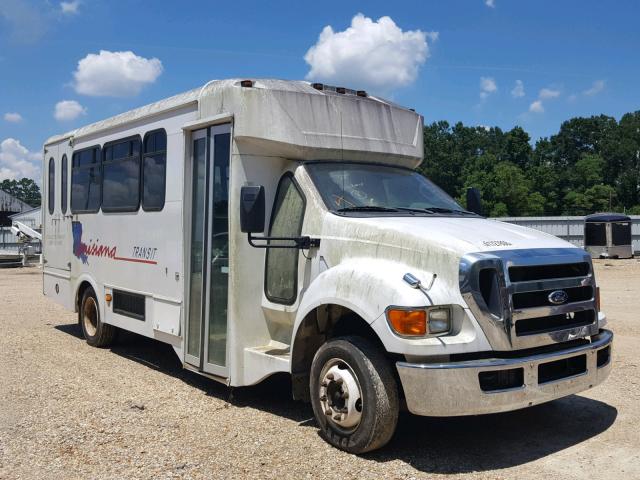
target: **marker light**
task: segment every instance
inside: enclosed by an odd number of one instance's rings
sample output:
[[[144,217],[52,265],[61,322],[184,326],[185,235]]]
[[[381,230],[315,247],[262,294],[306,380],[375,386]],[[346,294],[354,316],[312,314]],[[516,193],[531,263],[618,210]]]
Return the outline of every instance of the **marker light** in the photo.
[[[111,303],[112,299],[112,295],[109,293],[108,293],[105,295],[105,299],[108,306]]]
[[[241,87],[253,87],[254,82],[251,80],[242,80],[240,83]]]
[[[427,332],[427,317],[425,309],[416,310],[394,309],[389,309],[387,312],[387,316],[389,323],[394,331],[398,334],[404,336],[424,336]]]

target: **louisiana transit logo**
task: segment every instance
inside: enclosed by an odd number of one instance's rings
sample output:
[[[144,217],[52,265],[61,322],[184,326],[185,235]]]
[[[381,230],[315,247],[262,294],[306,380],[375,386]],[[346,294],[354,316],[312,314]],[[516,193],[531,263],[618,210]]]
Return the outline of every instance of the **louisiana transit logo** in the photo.
[[[83,226],[81,222],[77,221],[72,221],[73,248],[73,255],[87,265],[89,264],[89,257],[100,257],[118,261],[123,261],[157,265],[156,256],[158,250],[156,247],[138,246],[133,247],[131,256],[127,257],[117,255],[117,246],[113,246],[100,244],[98,240],[89,239],[88,243],[83,242]]]

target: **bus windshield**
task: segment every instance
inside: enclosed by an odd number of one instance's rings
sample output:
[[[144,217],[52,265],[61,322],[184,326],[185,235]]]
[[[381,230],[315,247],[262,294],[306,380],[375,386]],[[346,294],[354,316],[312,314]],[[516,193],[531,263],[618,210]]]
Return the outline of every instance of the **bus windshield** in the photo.
[[[306,163],[306,168],[329,210],[340,213],[355,212],[384,213],[400,213],[449,214],[474,215],[465,210],[445,192],[423,176],[413,170],[385,165],[378,165],[359,163],[328,163]]]

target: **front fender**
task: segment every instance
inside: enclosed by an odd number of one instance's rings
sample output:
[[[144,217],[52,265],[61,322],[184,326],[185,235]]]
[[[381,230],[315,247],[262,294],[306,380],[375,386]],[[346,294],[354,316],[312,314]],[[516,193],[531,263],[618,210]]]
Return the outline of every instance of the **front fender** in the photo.
[[[304,320],[312,310],[322,305],[332,304],[342,306],[351,310],[367,322],[376,333],[388,352],[419,356],[458,353],[470,351],[479,351],[490,348],[478,325],[464,306],[458,290],[452,291],[446,278],[438,277],[428,293],[410,287],[402,278],[408,271],[418,278],[427,286],[434,272],[419,271],[402,263],[368,258],[348,260],[323,272],[314,279],[304,293],[297,313],[292,334],[292,346],[297,337],[298,331]],[[420,307],[445,304],[454,305],[454,317],[455,333],[449,336],[412,339],[401,338],[392,333],[383,317],[387,306],[403,306]]]
[[[301,323],[311,311],[321,305],[330,304],[340,305],[351,310],[370,324],[380,317],[389,305],[427,306],[432,304],[424,294],[418,290],[412,288],[402,280],[403,275],[412,270],[405,265],[396,262],[368,259],[353,259],[343,262],[336,266],[324,271],[315,278],[304,292],[295,320],[293,332],[294,340]]]

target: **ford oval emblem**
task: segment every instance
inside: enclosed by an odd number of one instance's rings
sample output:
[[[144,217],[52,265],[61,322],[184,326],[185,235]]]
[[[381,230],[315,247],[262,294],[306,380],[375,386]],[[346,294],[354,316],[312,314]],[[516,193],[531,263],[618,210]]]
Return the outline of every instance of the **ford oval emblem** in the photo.
[[[567,293],[563,290],[558,290],[551,292],[548,296],[548,298],[549,302],[555,305],[559,305],[563,304],[567,302],[569,298]]]

